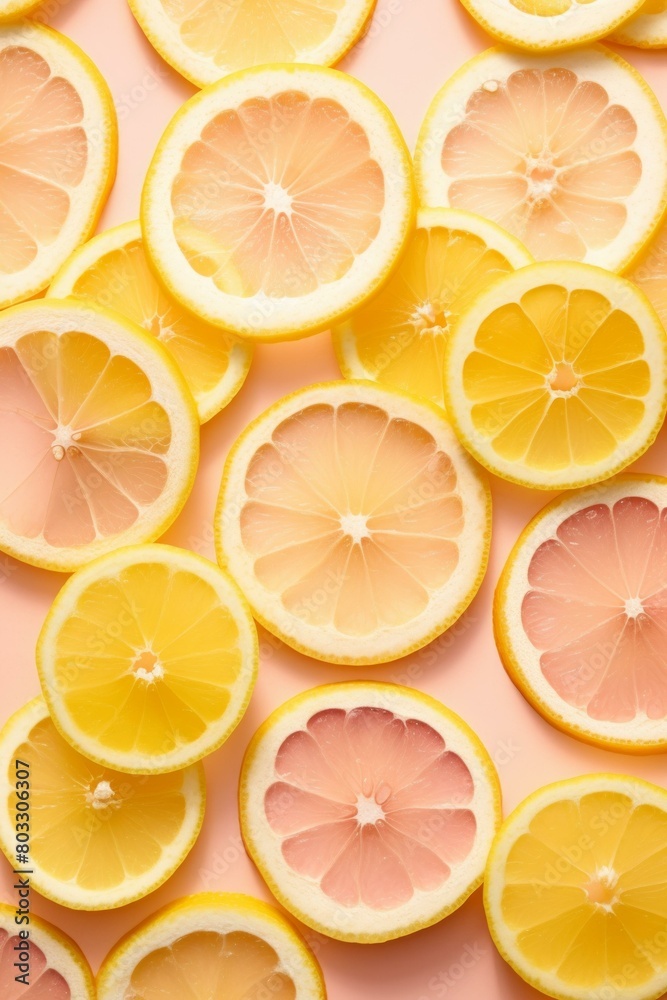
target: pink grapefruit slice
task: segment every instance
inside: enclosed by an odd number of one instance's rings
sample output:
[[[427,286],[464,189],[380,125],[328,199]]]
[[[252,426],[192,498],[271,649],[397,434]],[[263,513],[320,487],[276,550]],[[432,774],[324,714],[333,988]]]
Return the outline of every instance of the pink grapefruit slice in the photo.
[[[495,769],[482,743],[464,722],[435,699],[409,688],[367,681],[336,684],[312,689],[287,702],[270,716],[249,744],[241,776],[240,801],[242,832],[248,851],[276,898],[308,926],[340,940],[370,943],[400,937],[439,921],[460,906],[481,881],[490,844],[500,820],[500,792]]]
[[[96,994],[93,976],[87,960],[76,943],[53,926],[32,913],[28,913],[29,923],[17,911],[17,907],[0,902],[0,993],[4,1000],[95,1000]],[[29,966],[26,974],[20,965]],[[22,948],[26,958],[23,962]]]

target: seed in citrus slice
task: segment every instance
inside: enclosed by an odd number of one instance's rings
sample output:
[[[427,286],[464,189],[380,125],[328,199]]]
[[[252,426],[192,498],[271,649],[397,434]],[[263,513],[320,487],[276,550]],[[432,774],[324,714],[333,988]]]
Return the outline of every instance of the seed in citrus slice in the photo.
[[[170,292],[203,319],[249,339],[276,340],[297,338],[325,328],[352,311],[377,289],[397,262],[413,222],[413,190],[411,162],[403,138],[391,114],[374,93],[347,74],[316,66],[276,64],[233,74],[191,99],[175,116],[159,144],[146,179],[142,202],[142,227],[148,253]]]
[[[159,888],[184,860],[197,838],[203,819],[205,796],[204,772],[200,763],[170,774],[134,776],[102,767],[81,755],[62,738],[50,718],[45,700],[37,697],[12,716],[0,734],[0,846],[10,862],[16,865],[17,766],[30,772],[30,862],[32,885],[38,892],[64,906],[88,911],[120,907]]]
[[[88,962],[76,943],[52,925],[29,912],[29,924],[16,922],[16,907],[0,902],[0,993],[5,1000],[95,1000],[96,996],[94,979]],[[22,981],[17,978],[26,974],[22,969],[16,967],[15,963],[28,965],[27,980]],[[19,936],[22,930],[28,932],[29,938]],[[22,953],[27,954],[27,961],[22,963]]]
[[[507,819],[494,840],[486,871],[484,893],[489,928],[500,953],[522,978],[544,994],[562,1000],[586,1000],[622,997],[626,1000],[657,1000],[667,988],[667,935],[664,930],[667,907],[667,792],[659,786],[626,775],[592,774],[545,786],[527,798]]]
[[[667,330],[667,214],[663,219],[653,238],[647,245],[641,255],[637,258],[626,272],[626,276],[646,294],[656,310],[663,324]]]
[[[445,362],[445,396],[448,413],[464,445],[492,472],[509,480],[540,489],[570,488],[610,477],[642,454],[652,443],[664,419],[666,405],[667,335],[646,297],[634,285],[615,274],[583,264],[559,262],[535,264],[498,280],[464,315],[448,340]]]
[[[537,57],[502,49],[491,49],[466,64],[436,95],[422,127],[415,158],[420,202],[463,209],[488,217],[520,239],[537,260],[573,259],[619,271],[636,255],[655,229],[667,202],[667,122],[658,101],[643,78],[625,61],[600,45],[582,50]],[[600,0],[586,8],[599,7]]]
[[[635,16],[625,23],[614,32],[611,40],[617,43],[642,48],[667,48],[667,0],[647,0]]]
[[[247,0],[240,4],[222,4],[217,0],[129,0],[133,14],[149,40],[166,61],[197,86],[204,87],[235,71],[274,62],[332,65],[342,58],[360,37],[373,13],[376,0],[321,0],[305,6],[301,0]]]
[[[115,176],[117,152],[117,126],[113,103],[107,85],[92,62],[71,40],[51,29],[28,21],[0,27],[0,117],[3,123],[0,142],[0,308],[31,297],[45,288],[68,255],[92,233]],[[10,3],[8,14],[17,6]]]
[[[490,500],[487,488],[439,410],[431,405],[369,383],[352,381],[315,385],[278,401],[246,428],[233,447],[225,469],[216,516],[216,543],[219,559],[241,586],[259,621],[293,647],[313,657],[337,663],[375,663],[395,659],[429,642],[456,621],[476,592],[486,569],[490,532]]]
[[[420,692],[395,685],[367,681],[325,685],[300,694],[274,712],[255,735],[248,748],[241,775],[240,806],[242,833],[249,853],[276,898],[303,923],[336,939],[368,943],[397,938],[437,922],[460,906],[481,881],[491,840],[500,821],[500,789],[493,764],[479,739],[461,719],[436,700]]]
[[[17,306],[0,314],[0,548],[24,561],[52,569],[71,571],[114,547],[155,539],[171,524],[185,502],[192,485],[198,461],[198,421],[194,401],[174,361],[154,338],[120,315],[71,300],[47,299]]]
[[[44,694],[56,725],[70,744],[90,759],[124,771],[145,774],[176,770],[214,750],[226,740],[242,717],[249,701],[257,671],[257,634],[250,610],[234,583],[216,565],[189,551],[162,545],[147,545],[124,548],[97,559],[71,577],[57,596],[42,629],[37,646],[37,664]]]
[[[534,707],[553,724],[579,739],[624,752],[647,752],[667,749],[667,656],[663,642],[667,619],[667,480],[645,475],[623,475],[604,485],[556,498],[529,523],[514,547],[499,582],[494,607],[495,640],[509,674]]]
[[[326,1000],[326,990],[319,965],[305,941],[275,908],[249,896],[227,893],[202,893],[177,900],[159,911],[120,940],[107,956],[98,974],[98,1000],[191,1000]]]
[[[348,378],[369,379],[428,399],[437,405],[444,406],[443,371],[444,346],[451,327],[479,293],[498,277],[532,262],[532,257],[520,243],[492,223],[466,212],[444,209],[420,209],[417,218],[417,226],[398,267],[382,290],[333,331],[334,344],[342,372]]]
[[[70,256],[51,284],[48,295],[56,298],[71,297],[119,312],[154,335],[172,355],[183,374],[197,404],[200,422],[205,422],[227,405],[242,386],[250,367],[252,348],[231,335],[196,318],[181,306],[161,285],[150,268],[144,250],[139,221],[125,224],[101,233]]]

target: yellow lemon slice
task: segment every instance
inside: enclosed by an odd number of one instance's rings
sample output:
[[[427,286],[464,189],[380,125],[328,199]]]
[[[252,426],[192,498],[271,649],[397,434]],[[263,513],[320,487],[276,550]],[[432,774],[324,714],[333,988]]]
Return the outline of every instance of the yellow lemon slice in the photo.
[[[205,795],[204,771],[200,763],[170,774],[133,776],[106,768],[80,755],[61,737],[50,718],[45,701],[38,697],[10,718],[0,734],[0,847],[13,865],[17,859],[17,821],[27,813],[30,822],[28,864],[24,853],[18,855],[25,867],[30,867],[32,886],[49,899],[74,909],[99,910],[122,906],[146,895],[162,884],[184,860],[197,838],[203,819]],[[29,782],[29,797],[24,796],[18,777]]]
[[[667,336],[648,300],[633,284],[607,271],[576,263],[555,262],[532,265],[501,279],[476,301],[449,338],[445,364],[445,394],[448,413],[462,441],[481,463],[496,474],[517,483],[543,489],[570,488],[610,477],[643,453],[653,441],[663,421],[666,407]]]
[[[0,989],[5,1000],[20,1000],[21,995],[47,998],[51,1000],[96,1000],[95,982],[88,962],[76,943],[52,925],[30,912],[17,915],[17,907],[0,902]]]
[[[37,7],[43,0],[0,0],[0,22],[17,20]]]
[[[622,271],[651,236],[667,203],[667,122],[658,101],[644,79],[626,62],[601,45],[582,50],[539,56],[492,48],[469,62],[448,81],[434,99],[422,127],[416,153],[416,170],[420,201],[428,206],[448,206],[478,213],[498,223],[522,241],[537,260],[570,259]],[[600,0],[581,9],[598,8]]]
[[[667,899],[667,793],[663,788],[626,775],[593,774],[552,784],[530,795],[504,822],[491,849],[485,879],[485,906],[490,930],[499,951],[519,975],[539,991],[558,1000],[589,1000],[593,997],[622,997],[628,1000],[657,1000],[667,988],[667,937],[665,930]]]
[[[228,404],[241,387],[250,368],[252,348],[231,335],[196,318],[186,310],[162,287],[149,266],[144,250],[139,221],[124,224],[100,234],[70,256],[51,284],[48,295],[56,298],[73,297],[119,312],[154,335],[175,359],[194,397],[202,424]]]
[[[611,40],[621,44],[643,48],[667,48],[667,0],[646,0],[636,15],[615,31]]]
[[[497,278],[532,262],[532,257],[519,242],[490,222],[470,213],[444,209],[419,209],[417,227],[396,270],[382,290],[333,331],[335,349],[342,372],[346,378],[367,379],[428,399],[440,407],[444,406],[443,381],[444,348],[450,329],[478,294]]]

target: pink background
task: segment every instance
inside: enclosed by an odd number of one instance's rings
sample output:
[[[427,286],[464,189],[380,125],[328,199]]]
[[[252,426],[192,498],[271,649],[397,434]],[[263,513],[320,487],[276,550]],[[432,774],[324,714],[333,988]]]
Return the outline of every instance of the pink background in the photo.
[[[146,899],[116,911],[88,914],[70,911],[33,896],[34,910],[78,940],[95,969],[118,937],[162,905],[182,895],[213,889],[248,892],[267,899],[271,898],[241,847],[235,800],[240,761],[249,737],[272,709],[300,690],[329,681],[367,677],[416,685],[460,713],[480,735],[498,765],[507,812],[535,788],[550,781],[593,771],[620,771],[664,783],[666,767],[662,758],[632,758],[589,748],[551,729],[528,705],[504,674],[492,638],[491,603],[494,586],[510,547],[527,520],[550,498],[546,494],[517,489],[497,480],[492,483],[495,507],[492,558],[485,584],[465,617],[448,633],[422,652],[384,667],[353,669],[319,664],[287,649],[263,631],[261,676],[248,713],[228,743],[207,760],[208,808],[202,835],[189,857],[167,884]],[[442,996],[491,1000],[530,1000],[541,995],[523,983],[496,954],[487,930],[479,890],[460,910],[441,924],[401,941],[367,947],[338,943],[306,932],[324,968],[330,1000],[431,1000]],[[156,143],[173,113],[195,90],[158,58],[136,25],[124,0],[46,0],[42,12],[50,23],[79,43],[98,65],[112,88],[120,120],[120,158],[118,179],[102,219],[100,230],[137,217],[142,181]],[[432,96],[454,70],[491,43],[455,0],[381,0],[369,35],[340,66],[370,85],[392,109],[411,147]],[[253,416],[287,392],[310,383],[340,376],[327,333],[303,341],[259,348],[248,381],[234,402],[203,429],[201,466],[193,494],[165,540],[213,558],[212,517],[223,463],[230,444]],[[34,642],[49,606],[64,578],[17,563],[0,553],[0,635],[3,641],[1,722],[40,690],[34,663]],[[652,54],[621,50],[646,77],[667,106],[667,66],[664,52]],[[664,472],[667,467],[667,430],[637,466],[641,471]],[[13,900],[8,865],[0,865],[0,896]]]

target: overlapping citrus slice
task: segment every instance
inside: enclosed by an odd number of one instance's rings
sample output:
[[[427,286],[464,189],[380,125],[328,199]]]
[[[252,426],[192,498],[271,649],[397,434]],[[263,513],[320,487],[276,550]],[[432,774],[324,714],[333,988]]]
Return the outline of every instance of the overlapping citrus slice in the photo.
[[[0,24],[4,22],[16,20],[22,17],[38,6],[43,0],[0,0]]]
[[[159,537],[178,514],[191,488],[198,462],[199,426],[194,401],[175,363],[156,340],[122,316],[71,300],[47,299],[17,306],[0,315],[0,548],[27,562],[57,570],[73,570],[110,549]]]
[[[305,941],[275,908],[249,896],[226,893],[203,893],[178,900],[159,911],[128,934],[112,949],[101,967],[98,978],[98,1000],[191,1000],[326,1000],[326,990],[318,963]]]
[[[297,338],[324,328],[351,312],[379,287],[397,261],[413,222],[413,188],[410,158],[397,124],[379,98],[357,80],[340,72],[315,66],[278,64],[233,74],[188,101],[175,116],[159,144],[147,176],[142,201],[142,226],[148,252],[172,295],[204,319],[250,339],[275,340]]]
[[[257,672],[257,636],[250,609],[232,581],[217,566],[191,552],[162,544],[128,547],[101,557],[72,576],[57,596],[42,629],[37,646],[37,664],[45,696],[56,724],[71,745],[93,760],[128,772],[153,773],[178,769],[219,747],[236,727],[248,704]]]
[[[626,276],[646,294],[656,310],[663,324],[667,330],[667,214],[663,219],[654,236],[640,256],[635,260],[626,272]]]
[[[464,445],[491,471],[511,481],[542,489],[571,488],[607,478],[628,465],[649,447],[663,422],[667,401],[667,334],[647,299],[634,285],[615,274],[583,264],[560,262],[535,264],[500,279],[464,314],[448,341],[445,364],[445,399],[448,413]]]
[[[442,209],[420,209],[417,218],[417,228],[410,240],[398,268],[381,291],[333,331],[335,349],[343,373],[347,378],[368,379],[423,397],[440,406],[444,405],[442,380],[445,343],[451,327],[479,293],[498,277],[532,262],[532,257],[520,243],[492,223],[466,212]]]
[[[626,775],[593,774],[552,784],[530,795],[506,820],[493,843],[485,877],[485,904],[490,930],[499,951],[521,977],[544,994],[562,1000],[622,997],[626,1000],[657,1000],[667,988],[667,935],[664,930],[667,907],[667,792],[663,788]]]
[[[278,62],[333,65],[358,41],[372,15],[376,0],[248,0],[235,4],[222,4],[217,0],[128,0],[134,16],[157,51],[179,72],[201,88],[235,71],[259,65]]]
[[[636,15],[617,29],[611,39],[618,43],[643,48],[662,48],[667,47],[667,0],[646,0]]]
[[[78,946],[71,939],[49,923],[30,912],[18,916],[16,907],[0,902],[0,992],[4,1000],[96,1000],[95,983],[89,964]]]
[[[45,701],[39,697],[13,715],[0,733],[0,846],[11,863],[30,868],[31,885],[43,895],[65,906],[89,911],[121,906],[146,895],[164,882],[183,861],[197,838],[203,819],[205,795],[204,772],[200,763],[170,774],[134,776],[105,768],[80,755],[61,737],[50,718]],[[17,853],[17,822],[29,821],[29,853]],[[24,796],[18,778],[29,781],[29,797]]]
[[[557,498],[531,521],[515,545],[499,581],[494,610],[495,632],[499,650],[512,679],[533,705],[553,724],[584,740],[626,752],[659,750],[667,748],[667,655],[663,646],[667,619],[667,480],[658,477],[624,475],[605,485]]]
[[[305,924],[336,939],[368,943],[397,938],[439,921],[460,906],[481,881],[490,844],[500,820],[500,790],[494,766],[479,739],[459,717],[431,697],[406,687],[363,681],[322,686],[300,694],[274,712],[255,735],[248,748],[241,775],[240,806],[242,833],[249,853],[277,899]]]
[[[219,560],[236,579],[261,622],[290,645],[314,657],[338,663],[375,663],[394,659],[428,643],[456,620],[475,594],[486,568],[490,531],[490,503],[487,488],[437,408],[367,382],[338,382],[309,387],[277,402],[245,429],[232,449],[225,469],[216,516],[216,541]]]
[[[652,234],[667,203],[667,123],[660,105],[645,81],[627,62],[600,45],[576,51],[537,56],[493,48],[467,63],[436,95],[422,127],[416,153],[417,180],[421,203],[432,206],[450,206],[487,216],[520,239],[537,260],[572,259],[619,270],[629,263]],[[581,7],[583,11],[599,8],[601,0]]]
[[[128,223],[109,230],[94,238],[68,258],[49,288],[49,296],[60,298],[71,296],[119,312],[154,335],[175,359],[188,384],[197,405],[200,421],[205,422],[227,405],[243,384],[251,363],[252,349],[246,344],[217,327],[212,326],[193,316],[168,294],[150,269],[144,250],[139,221]]]
[[[0,118],[3,124],[0,139],[0,308],[30,297],[46,287],[64,260],[93,230],[115,175],[117,148],[117,127],[113,102],[105,81],[85,54],[65,36],[31,21],[0,26]],[[10,2],[4,14],[19,13],[19,6]]]

